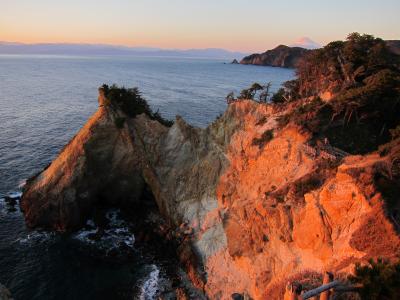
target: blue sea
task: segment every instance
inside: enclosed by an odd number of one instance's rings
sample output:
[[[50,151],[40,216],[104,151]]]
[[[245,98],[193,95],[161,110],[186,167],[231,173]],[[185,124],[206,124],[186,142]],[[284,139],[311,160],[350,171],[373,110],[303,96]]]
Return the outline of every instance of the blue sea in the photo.
[[[19,207],[11,208],[3,198],[8,195],[18,198],[20,189],[26,179],[41,170],[56,157],[61,148],[72,138],[97,108],[97,88],[103,84],[116,84],[128,87],[138,87],[153,109],[158,110],[164,117],[172,119],[179,114],[193,126],[204,127],[226,109],[225,97],[230,91],[238,92],[256,82],[263,83],[272,82],[272,90],[276,91],[282,83],[294,77],[294,72],[288,69],[230,64],[226,61],[212,59],[124,57],[32,56],[0,55],[0,282],[10,289],[15,299],[155,299],[170,286],[168,261],[145,247],[137,247],[134,235],[129,232],[130,225],[115,211],[107,212],[111,225],[106,239],[94,244],[87,237],[93,229],[89,220],[86,228],[79,232],[67,235],[27,230]],[[122,244],[132,254],[130,259],[121,263],[113,264],[106,260],[100,260],[88,254],[94,251],[107,252]]]

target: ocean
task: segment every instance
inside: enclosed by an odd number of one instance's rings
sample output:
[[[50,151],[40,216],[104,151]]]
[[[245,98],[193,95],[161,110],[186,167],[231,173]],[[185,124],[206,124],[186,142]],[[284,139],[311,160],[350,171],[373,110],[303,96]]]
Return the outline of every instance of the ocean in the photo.
[[[8,287],[16,300],[36,299],[157,299],[160,293],[167,293],[173,282],[170,277],[170,265],[177,262],[170,262],[151,247],[136,245],[134,234],[130,231],[134,226],[117,211],[107,211],[110,224],[106,237],[96,243],[87,238],[93,231],[91,220],[80,232],[69,234],[59,234],[30,230],[25,227],[22,214],[17,206],[13,207],[6,203],[5,196],[18,199],[20,188],[26,179],[40,171],[56,157],[58,153],[97,109],[97,89],[104,83],[122,85],[126,87],[138,87],[153,109],[158,110],[164,117],[172,119],[178,114],[194,126],[205,127],[226,109],[225,97],[230,91],[238,92],[255,82],[272,84],[272,91],[276,91],[282,83],[295,77],[293,70],[279,68],[237,65],[222,60],[182,58],[110,57],[105,56],[85,57],[76,56],[0,55],[0,282]],[[114,264],[111,259],[98,259],[111,254],[124,257]]]

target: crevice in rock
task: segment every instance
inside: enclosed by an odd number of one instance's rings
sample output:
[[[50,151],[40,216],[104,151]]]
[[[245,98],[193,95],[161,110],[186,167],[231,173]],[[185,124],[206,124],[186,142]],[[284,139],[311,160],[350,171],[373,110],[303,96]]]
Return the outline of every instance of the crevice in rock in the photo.
[[[150,187],[143,181],[143,186],[139,197],[131,198],[129,194],[115,198],[111,202],[109,198],[100,196],[98,200],[91,209],[91,213],[88,217],[88,222],[92,222],[97,231],[89,237],[95,241],[100,240],[105,236],[110,229],[110,211],[116,212],[116,217],[111,217],[125,222],[127,227],[134,238],[134,245],[132,249],[126,249],[125,245],[121,245],[121,253],[111,252],[100,259],[114,263],[123,263],[130,259],[141,259],[153,261],[157,268],[162,268],[163,279],[165,286],[160,288],[158,299],[176,299],[178,294],[185,295],[190,298],[193,296],[202,299],[202,292],[193,286],[188,276],[185,272],[178,256],[180,244],[176,229],[171,227],[162,216]],[[135,295],[140,294],[140,287],[136,286],[133,291]]]

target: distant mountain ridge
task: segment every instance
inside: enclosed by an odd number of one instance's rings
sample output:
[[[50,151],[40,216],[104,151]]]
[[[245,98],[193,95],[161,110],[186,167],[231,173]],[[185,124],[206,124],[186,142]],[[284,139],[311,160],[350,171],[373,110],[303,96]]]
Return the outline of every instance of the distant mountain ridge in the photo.
[[[299,47],[291,47],[284,45],[280,45],[273,49],[260,54],[254,54],[247,56],[242,59],[240,63],[246,65],[250,64],[255,65],[268,66],[288,68],[295,68],[300,60],[309,50]]]
[[[56,55],[126,55],[149,56],[182,57],[207,58],[232,59],[245,56],[247,53],[231,51],[217,48],[195,49],[179,50],[181,49],[166,49],[147,47],[133,47],[112,45],[100,44],[79,44],[57,43],[48,43],[30,44],[7,42],[0,41],[0,54],[33,54]]]

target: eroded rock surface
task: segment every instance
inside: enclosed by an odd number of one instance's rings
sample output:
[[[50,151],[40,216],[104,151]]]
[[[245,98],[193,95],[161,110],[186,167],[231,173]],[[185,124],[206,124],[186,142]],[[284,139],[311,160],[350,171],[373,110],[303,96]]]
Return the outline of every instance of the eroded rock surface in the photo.
[[[230,105],[224,115],[205,129],[194,128],[179,117],[170,129],[144,115],[127,119],[122,128],[115,126],[115,117],[126,117],[120,110],[103,105],[104,95],[100,94],[100,108],[48,168],[28,182],[21,203],[28,225],[67,230],[78,228],[86,219],[92,207],[101,201],[117,205],[139,200],[145,183],[151,189],[161,213],[183,237],[179,252],[191,280],[212,299],[230,299],[233,293],[247,294],[254,299],[280,299],[282,287],[290,277],[306,270],[319,273],[326,271],[337,272],[349,272],[357,261],[361,262],[373,257],[395,258],[400,245],[392,215],[398,204],[389,204],[382,187],[393,185],[392,164],[400,154],[400,147],[394,142],[381,153],[373,153],[363,156],[332,157],[309,146],[310,135],[292,124],[282,127],[277,121],[283,113],[268,105],[261,105],[252,101],[238,101]]]

